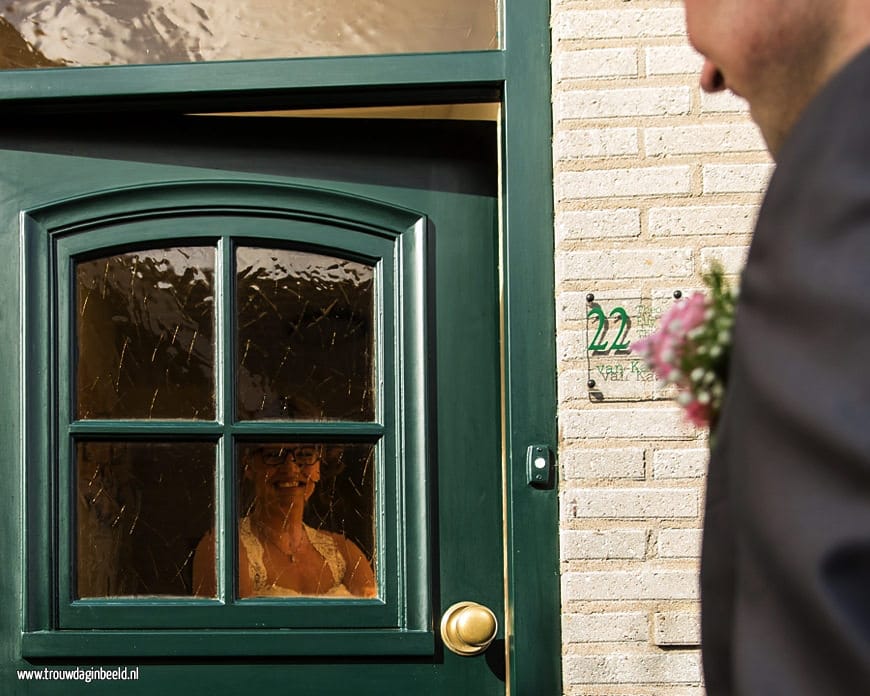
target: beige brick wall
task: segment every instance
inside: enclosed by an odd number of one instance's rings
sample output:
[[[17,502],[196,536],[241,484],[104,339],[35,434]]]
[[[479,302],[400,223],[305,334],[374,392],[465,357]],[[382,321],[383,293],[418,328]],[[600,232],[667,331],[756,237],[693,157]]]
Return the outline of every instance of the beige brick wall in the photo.
[[[761,194],[771,171],[770,160],[742,102],[729,94],[704,95],[697,87],[701,59],[686,42],[682,4],[677,0],[552,0],[553,61],[554,173],[559,391],[561,535],[564,693],[579,696],[701,696],[703,690],[700,664],[697,577],[707,453],[705,436],[686,424],[672,401],[592,402],[588,397],[585,322],[587,292],[613,296],[658,295],[699,287],[702,270],[715,258],[732,274],[740,273]]]

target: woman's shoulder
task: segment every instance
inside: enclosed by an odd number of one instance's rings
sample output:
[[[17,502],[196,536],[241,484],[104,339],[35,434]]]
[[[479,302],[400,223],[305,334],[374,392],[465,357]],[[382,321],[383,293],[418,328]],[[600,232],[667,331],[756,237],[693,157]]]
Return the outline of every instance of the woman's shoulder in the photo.
[[[320,543],[327,544],[334,548],[346,558],[353,557],[363,553],[359,547],[342,533],[334,531],[308,527],[310,537],[312,536],[317,539]]]
[[[335,574],[340,577],[352,596],[373,597],[377,595],[376,582],[370,561],[358,545],[341,533],[324,530],[319,530],[327,544],[333,549],[332,555],[336,558],[341,557],[340,572]]]

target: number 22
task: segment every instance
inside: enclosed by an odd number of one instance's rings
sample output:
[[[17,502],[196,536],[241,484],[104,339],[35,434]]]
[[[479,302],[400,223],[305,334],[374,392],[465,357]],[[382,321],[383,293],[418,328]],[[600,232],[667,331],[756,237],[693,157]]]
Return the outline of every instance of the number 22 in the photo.
[[[606,316],[601,306],[597,305],[588,312],[587,319],[596,318],[598,322],[595,335],[589,345],[587,350],[595,352],[604,352],[609,350],[618,351],[624,351],[629,349],[631,343],[624,341],[630,326],[630,321],[626,310],[622,307],[616,307]],[[606,332],[608,324],[608,317],[618,317],[620,321],[617,335],[612,344],[601,340]]]

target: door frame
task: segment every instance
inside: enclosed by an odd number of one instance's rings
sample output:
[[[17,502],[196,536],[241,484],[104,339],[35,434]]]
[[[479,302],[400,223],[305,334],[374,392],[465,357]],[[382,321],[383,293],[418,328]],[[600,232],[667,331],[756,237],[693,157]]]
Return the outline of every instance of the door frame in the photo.
[[[551,486],[529,485],[528,454],[533,445],[556,451],[556,402],[553,211],[549,4],[535,0],[502,0],[502,50],[380,56],[309,58],[210,63],[0,71],[0,109],[7,119],[19,119],[35,113],[57,115],[74,112],[175,111],[213,112],[490,102],[501,103],[501,248],[500,257],[503,400],[506,629],[509,691],[516,694],[561,694],[560,592],[558,556],[558,502],[554,462]]]

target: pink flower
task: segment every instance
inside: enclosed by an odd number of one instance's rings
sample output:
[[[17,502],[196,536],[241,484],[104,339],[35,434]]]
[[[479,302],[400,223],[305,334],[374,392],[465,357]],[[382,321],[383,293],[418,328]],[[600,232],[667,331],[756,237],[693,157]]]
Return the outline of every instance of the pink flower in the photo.
[[[709,405],[705,405],[696,400],[694,400],[685,407],[684,412],[685,416],[689,422],[698,427],[704,427],[708,425],[710,421],[710,410]]]
[[[632,344],[631,349],[640,354],[650,369],[663,383],[677,386],[677,401],[683,408],[686,419],[696,426],[715,429],[726,387],[731,330],[734,318],[735,296],[731,291],[720,267],[716,266],[703,278],[710,292],[708,297],[700,292],[679,301],[661,317],[658,331]]]

